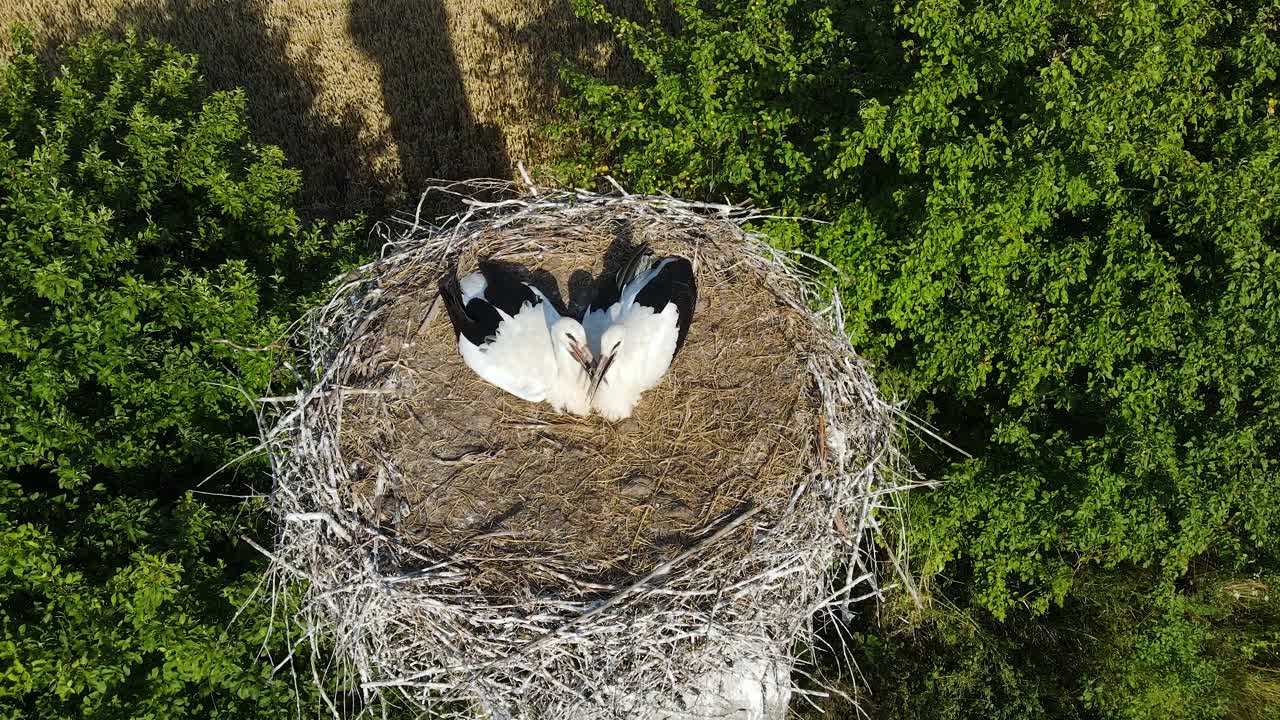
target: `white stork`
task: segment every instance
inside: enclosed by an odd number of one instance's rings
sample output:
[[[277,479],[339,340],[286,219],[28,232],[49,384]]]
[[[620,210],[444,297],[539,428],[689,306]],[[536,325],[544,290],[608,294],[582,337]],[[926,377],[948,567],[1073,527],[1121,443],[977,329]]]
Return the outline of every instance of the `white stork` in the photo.
[[[687,258],[676,256],[655,257],[647,245],[642,245],[612,281],[602,281],[582,320],[596,364],[589,392],[593,408],[612,422],[629,417],[641,394],[657,385],[684,344],[698,298],[692,265]]]
[[[465,276],[459,283],[452,271],[441,281],[440,292],[457,336],[459,351],[467,365],[486,381],[526,401],[550,403],[556,410],[586,416],[590,411],[589,388],[593,364],[584,329],[576,319],[561,316],[548,299],[536,288],[520,280],[514,273],[491,261],[480,261],[479,272]]]

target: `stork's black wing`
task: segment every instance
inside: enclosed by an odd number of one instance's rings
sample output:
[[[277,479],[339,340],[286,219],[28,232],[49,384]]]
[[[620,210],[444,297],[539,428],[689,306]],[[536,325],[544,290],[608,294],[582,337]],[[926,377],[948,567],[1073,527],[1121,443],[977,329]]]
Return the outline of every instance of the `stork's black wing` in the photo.
[[[495,335],[501,318],[493,306],[477,297],[464,305],[455,268],[446,273],[440,280],[439,291],[449,317],[457,335],[466,337],[473,345],[479,346]]]
[[[542,301],[533,291],[531,287],[524,283],[515,273],[499,264],[486,260],[479,263],[479,268],[486,281],[486,288],[483,294],[488,303],[514,317],[525,303],[536,306]]]
[[[616,286],[620,291],[642,273],[652,266],[651,260],[653,253],[648,243],[642,243],[616,275]]]
[[[452,324],[458,335],[465,337],[478,348],[496,335],[502,319],[499,309],[510,316],[516,315],[525,303],[535,306],[542,300],[513,273],[500,265],[484,260],[480,264],[480,272],[484,276],[486,284],[484,292],[464,304],[455,268],[451,268],[441,280],[439,290]]]
[[[691,262],[687,258],[676,256],[667,256],[656,261],[660,268],[657,274],[636,296],[636,303],[649,307],[656,313],[661,313],[668,304],[675,304],[677,311],[678,335],[673,359],[685,342],[692,319],[697,300],[696,282]]]

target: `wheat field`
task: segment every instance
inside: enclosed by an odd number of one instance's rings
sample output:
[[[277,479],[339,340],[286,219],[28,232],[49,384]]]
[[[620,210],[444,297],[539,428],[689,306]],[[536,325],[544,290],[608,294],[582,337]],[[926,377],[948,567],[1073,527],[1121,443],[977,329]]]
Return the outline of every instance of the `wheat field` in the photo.
[[[575,18],[564,0],[0,0],[0,23],[22,22],[31,27],[51,58],[59,45],[97,30],[119,36],[130,27],[200,55],[203,73],[212,88],[245,87],[255,139],[282,146],[292,164],[304,172],[303,213],[315,217],[340,217],[356,212],[383,213],[415,197],[427,178],[508,177],[518,160],[537,165],[556,153],[535,130],[551,117],[559,95],[557,55],[619,77],[627,71],[602,28],[590,27]],[[12,53],[6,33],[2,53]]]

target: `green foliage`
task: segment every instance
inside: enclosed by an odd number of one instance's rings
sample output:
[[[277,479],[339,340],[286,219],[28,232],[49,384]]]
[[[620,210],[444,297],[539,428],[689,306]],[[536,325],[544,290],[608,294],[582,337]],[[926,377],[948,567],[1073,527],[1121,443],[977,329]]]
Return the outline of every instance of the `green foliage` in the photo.
[[[1084,698],[1089,707],[1109,717],[1124,718],[1260,718],[1273,717],[1280,706],[1280,686],[1276,682],[1276,668],[1280,666],[1280,578],[1270,576],[1242,579],[1225,578],[1210,572],[1198,577],[1189,591],[1165,599],[1133,595],[1125,584],[1101,582],[1079,594],[1099,606],[1086,614],[1096,625],[1089,634],[1107,641],[1096,643],[1089,657]]]
[[[907,630],[867,627],[853,633],[848,642],[856,650],[859,670],[871,685],[872,693],[858,693],[857,685],[846,688],[873,717],[908,718],[1031,720],[1062,716],[1079,690],[1079,668],[1062,663],[1070,648],[1054,640],[1063,638],[1052,626],[1053,618],[1039,618],[1036,623],[996,623],[988,613],[940,605],[929,612],[926,620]],[[835,711],[837,717],[853,717],[853,711],[837,712],[842,709],[834,705],[823,709],[828,713]],[[908,606],[893,609],[910,613]]]
[[[568,120],[554,131],[576,143],[560,172],[577,184],[605,166],[636,190],[742,198],[826,221],[826,225],[775,224],[768,228],[779,245],[804,249],[837,266],[850,333],[859,349],[877,363],[881,379],[975,458],[966,460],[917,446],[917,462],[945,485],[913,500],[909,534],[921,571],[962,612],[986,611],[1009,626],[1073,606],[1080,614],[1102,613],[1092,575],[1124,579],[1124,596],[1146,608],[1135,625],[1106,626],[1131,638],[1107,672],[1134,680],[1094,680],[1076,692],[1077,702],[1116,717],[1168,717],[1152,709],[1195,698],[1190,718],[1235,712],[1223,697],[1233,665],[1212,659],[1221,636],[1195,628],[1222,620],[1189,610],[1182,586],[1197,559],[1209,559],[1229,573],[1275,572],[1280,555],[1280,252],[1275,239],[1280,212],[1279,3],[1269,0],[1224,5],[1200,0],[1105,2],[923,0],[905,4],[678,0],[660,19],[632,21],[581,0],[579,12],[611,25],[650,77],[624,88],[569,70]],[[942,635],[938,641],[971,659],[1031,650],[1024,640],[1003,644]],[[990,688],[1023,684],[980,676],[973,684]],[[973,672],[995,672],[1000,663],[979,660]]]
[[[237,539],[253,529],[240,505],[192,493],[209,473],[248,448],[254,427],[246,398],[267,389],[279,353],[243,349],[270,345],[282,335],[290,309],[351,254],[354,225],[303,227],[289,202],[300,182],[276,148],[250,142],[241,93],[205,93],[193,57],[152,41],[89,39],[69,49],[62,69],[52,75],[39,65],[29,34],[19,28],[13,36],[18,52],[0,76],[0,663],[0,717],[252,717],[284,714],[294,707],[292,684],[272,677],[264,649],[267,610],[258,602],[232,624],[234,610],[256,586],[258,561]],[[203,485],[200,490],[244,494],[263,473],[252,466],[250,479],[225,476]]]
[[[1184,592],[1168,598],[1149,592],[1155,575],[1139,571],[1098,571],[1087,573],[1063,604],[1035,617],[1024,613],[999,621],[981,607],[962,608],[941,600],[921,615],[902,597],[889,604],[886,614],[920,615],[910,626],[893,628],[857,627],[850,642],[874,692],[862,697],[876,718],[1064,718],[1087,717],[1195,719],[1230,717],[1250,720],[1275,717],[1280,695],[1274,669],[1280,661],[1280,598],[1276,576],[1231,580],[1206,571]]]

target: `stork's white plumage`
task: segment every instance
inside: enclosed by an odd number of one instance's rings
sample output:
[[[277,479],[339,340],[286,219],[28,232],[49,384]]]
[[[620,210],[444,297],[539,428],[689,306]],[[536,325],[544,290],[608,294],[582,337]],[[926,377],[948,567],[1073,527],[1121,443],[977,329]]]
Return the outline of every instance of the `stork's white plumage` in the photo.
[[[629,417],[642,394],[658,384],[671,365],[686,339],[697,300],[696,285],[692,265],[687,258],[676,256],[655,257],[647,245],[643,245],[611,282],[602,282],[582,321],[597,365],[590,388],[592,407],[609,420],[618,420]]]
[[[557,410],[582,415],[590,413],[589,389],[591,378],[592,359],[584,329],[577,320],[561,316],[551,303],[541,292],[498,264],[482,260],[479,272],[468,275],[458,282],[451,272],[441,283],[440,292],[457,335],[459,351],[467,365],[484,380],[522,399],[532,402],[548,402]]]

